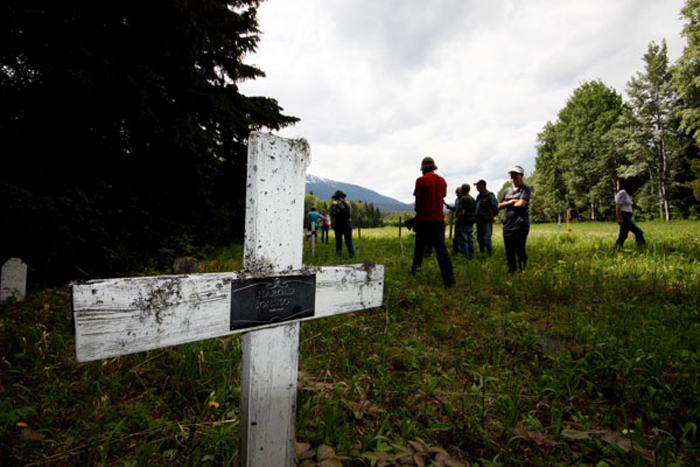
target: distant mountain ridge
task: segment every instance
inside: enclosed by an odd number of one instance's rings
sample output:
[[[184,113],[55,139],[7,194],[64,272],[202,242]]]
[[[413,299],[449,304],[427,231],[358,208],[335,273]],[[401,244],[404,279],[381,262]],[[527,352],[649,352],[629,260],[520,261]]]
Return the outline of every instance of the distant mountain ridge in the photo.
[[[336,181],[319,177],[311,174],[306,174],[306,193],[313,193],[314,196],[322,200],[328,200],[338,189],[346,193],[348,199],[354,201],[361,201],[367,203],[371,203],[383,213],[396,212],[413,212],[413,204],[403,203],[395,199],[383,195],[373,190],[362,187],[358,185]]]

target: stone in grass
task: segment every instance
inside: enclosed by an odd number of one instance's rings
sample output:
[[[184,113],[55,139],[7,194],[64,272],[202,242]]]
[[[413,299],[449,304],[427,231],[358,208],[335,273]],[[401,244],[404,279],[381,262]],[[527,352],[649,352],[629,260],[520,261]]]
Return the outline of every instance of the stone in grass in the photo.
[[[538,332],[538,337],[534,345],[544,353],[552,357],[555,357],[565,352],[566,350],[565,346],[558,340],[552,337],[542,333]]]
[[[196,272],[198,269],[198,260],[193,257],[179,257],[174,260],[173,267],[173,274],[190,274]]]

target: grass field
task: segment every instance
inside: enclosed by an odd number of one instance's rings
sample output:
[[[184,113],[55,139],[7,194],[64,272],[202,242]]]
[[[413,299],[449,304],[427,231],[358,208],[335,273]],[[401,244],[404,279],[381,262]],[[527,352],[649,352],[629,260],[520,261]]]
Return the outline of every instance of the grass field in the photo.
[[[637,250],[632,237],[620,253],[613,249],[618,227],[612,223],[573,224],[571,233],[552,224],[534,225],[528,243],[528,271],[508,276],[500,233],[496,233],[494,257],[469,261],[453,258],[458,283],[452,290],[443,289],[435,259],[428,258],[416,277],[409,275],[414,237],[404,229],[400,240],[397,228],[366,230],[356,240],[357,258],[336,257],[333,245],[318,244],[314,258],[305,242],[305,263],[321,265],[370,261],[386,265],[385,302],[380,308],[304,323],[301,327],[300,375],[296,433],[300,465],[313,465],[423,465],[700,465],[700,222],[642,223],[649,246]],[[14,465],[234,465],[238,450],[240,336],[235,336],[93,363],[75,364],[68,287],[33,292],[23,304],[3,304],[0,317],[0,464]],[[235,244],[202,263],[204,272],[241,269],[242,247]]]

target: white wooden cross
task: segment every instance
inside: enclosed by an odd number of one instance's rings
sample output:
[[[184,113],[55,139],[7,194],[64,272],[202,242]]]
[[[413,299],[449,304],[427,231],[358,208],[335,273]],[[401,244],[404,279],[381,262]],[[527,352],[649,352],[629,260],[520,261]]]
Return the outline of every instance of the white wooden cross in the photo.
[[[241,466],[292,466],[294,459],[294,437],[300,321],[380,306],[383,299],[384,267],[375,263],[314,268],[302,266],[305,173],[310,157],[308,143],[254,132],[249,139],[244,270],[239,272],[164,276],[97,280],[72,284],[72,298],[76,337],[76,359],[81,362],[107,358],[242,332],[242,359],[240,424],[241,430]],[[278,312],[286,314],[283,322],[272,322]],[[310,295],[295,306],[295,297],[305,293]],[[248,320],[263,322],[252,324]]]

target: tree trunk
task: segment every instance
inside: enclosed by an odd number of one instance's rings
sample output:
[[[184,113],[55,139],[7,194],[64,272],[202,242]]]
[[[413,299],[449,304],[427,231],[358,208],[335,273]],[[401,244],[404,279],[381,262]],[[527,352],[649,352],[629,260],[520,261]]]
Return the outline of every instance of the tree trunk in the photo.
[[[663,120],[660,120],[661,140],[661,146],[660,150],[661,154],[661,170],[659,182],[659,188],[663,210],[666,222],[670,222],[670,209],[668,195],[668,155]]]

